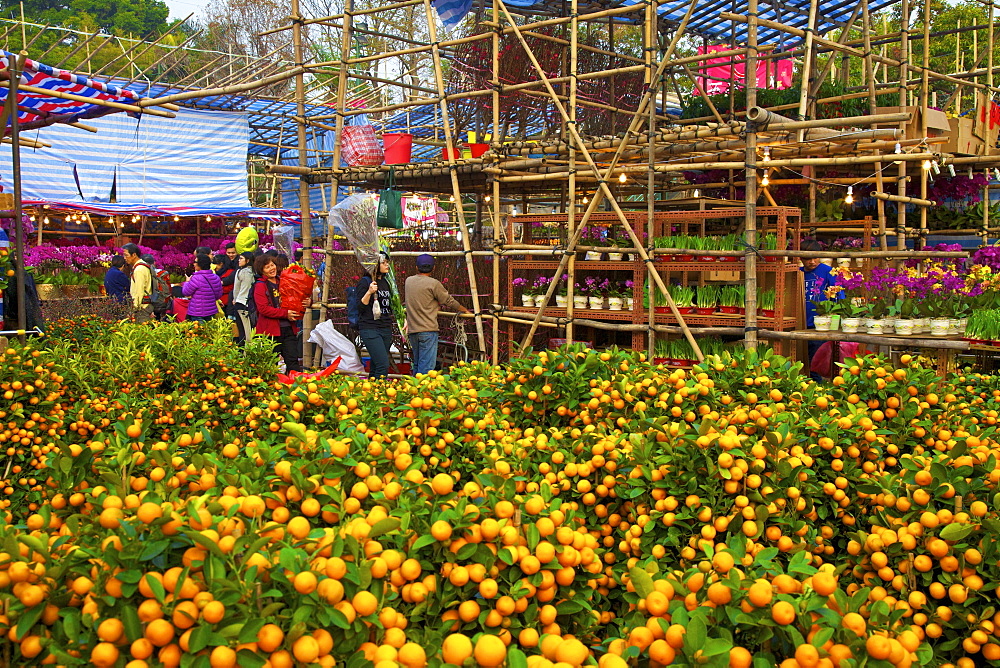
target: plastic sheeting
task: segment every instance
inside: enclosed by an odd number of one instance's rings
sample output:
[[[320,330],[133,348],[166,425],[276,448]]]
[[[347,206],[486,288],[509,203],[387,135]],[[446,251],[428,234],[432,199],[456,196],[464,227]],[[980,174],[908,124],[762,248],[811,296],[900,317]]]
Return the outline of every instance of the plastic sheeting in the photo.
[[[24,199],[57,201],[109,203],[114,189],[117,203],[131,205],[222,207],[248,207],[246,170],[247,120],[243,112],[213,112],[181,109],[175,119],[147,116],[138,119],[122,114],[89,120],[88,124],[98,127],[97,134],[59,124],[26,135],[51,143],[53,147],[21,151],[22,191]],[[10,152],[0,150],[0,182],[7,191],[12,189]]]

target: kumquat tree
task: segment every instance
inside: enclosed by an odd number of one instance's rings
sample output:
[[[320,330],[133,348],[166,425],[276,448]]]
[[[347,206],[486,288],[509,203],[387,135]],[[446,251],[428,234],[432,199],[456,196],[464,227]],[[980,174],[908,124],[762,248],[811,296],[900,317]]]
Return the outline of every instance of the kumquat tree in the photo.
[[[62,322],[73,343],[57,336],[0,351],[1,530],[0,534],[0,665],[254,667],[264,666],[598,668],[681,666],[872,667],[1000,665],[1000,463],[1000,378],[972,374],[944,379],[905,356],[898,368],[875,356],[848,360],[831,384],[813,383],[796,364],[766,350],[710,356],[691,371],[652,365],[638,352],[570,347],[526,354],[502,367],[463,363],[446,372],[377,382],[339,375],[277,384],[269,350],[233,351],[228,324],[119,325],[101,330]]]

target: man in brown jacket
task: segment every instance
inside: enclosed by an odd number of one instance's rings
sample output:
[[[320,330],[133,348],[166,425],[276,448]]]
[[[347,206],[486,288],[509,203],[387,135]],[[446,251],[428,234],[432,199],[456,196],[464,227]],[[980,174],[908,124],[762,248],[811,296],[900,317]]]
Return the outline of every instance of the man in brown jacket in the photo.
[[[434,258],[428,254],[421,254],[416,261],[418,273],[407,278],[404,285],[404,295],[406,306],[406,326],[408,339],[412,352],[414,363],[414,374],[425,374],[436,368],[439,331],[438,314],[441,307],[463,313],[470,313],[468,309],[455,300],[438,280],[430,276],[434,266]]]

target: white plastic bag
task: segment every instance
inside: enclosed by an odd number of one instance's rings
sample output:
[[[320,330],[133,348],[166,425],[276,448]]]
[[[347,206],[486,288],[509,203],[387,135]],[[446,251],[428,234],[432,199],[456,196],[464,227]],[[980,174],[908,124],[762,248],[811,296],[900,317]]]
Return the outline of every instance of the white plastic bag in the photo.
[[[345,373],[358,375],[366,373],[356,349],[349,339],[335,329],[332,322],[328,320],[321,323],[310,333],[309,342],[320,346],[323,352],[322,363],[324,367],[328,365],[339,356],[341,360],[338,371]]]

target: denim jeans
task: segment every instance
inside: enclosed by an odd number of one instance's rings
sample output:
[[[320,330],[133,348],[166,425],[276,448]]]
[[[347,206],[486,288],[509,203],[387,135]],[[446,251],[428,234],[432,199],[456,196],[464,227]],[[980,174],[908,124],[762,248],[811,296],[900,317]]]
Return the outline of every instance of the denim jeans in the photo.
[[[437,332],[425,331],[408,335],[408,340],[412,350],[412,355],[414,363],[414,367],[413,371],[414,375],[419,374],[425,374],[436,368],[439,333]]]
[[[370,329],[360,329],[360,337],[370,357],[370,378],[384,378],[388,374],[390,362],[390,352],[393,339],[392,330]]]

